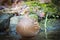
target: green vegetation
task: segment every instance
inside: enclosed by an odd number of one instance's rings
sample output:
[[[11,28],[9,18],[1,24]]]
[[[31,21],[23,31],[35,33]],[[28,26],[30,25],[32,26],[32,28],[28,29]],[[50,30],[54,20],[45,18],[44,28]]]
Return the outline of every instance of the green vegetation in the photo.
[[[44,10],[44,12],[50,16],[52,16],[56,14],[59,15],[59,13],[57,8],[58,7],[53,4],[54,3],[44,4],[46,3],[41,4],[40,2],[32,1],[28,2],[25,3],[30,7],[30,11],[34,12],[33,11],[33,8],[36,7],[40,10]]]

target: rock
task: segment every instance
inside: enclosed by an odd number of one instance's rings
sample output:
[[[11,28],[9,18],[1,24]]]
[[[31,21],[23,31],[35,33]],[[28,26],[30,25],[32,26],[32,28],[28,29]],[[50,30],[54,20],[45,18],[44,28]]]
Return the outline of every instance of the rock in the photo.
[[[13,16],[12,18],[11,16],[10,23],[10,28],[9,26],[10,30],[9,35],[17,39],[21,38],[21,36],[17,34],[16,30],[16,26],[19,21],[22,17],[23,16]]]
[[[8,14],[6,14],[2,13],[0,16],[0,33],[3,32],[2,34],[6,32],[7,32],[8,28],[9,30],[10,18],[12,15]]]

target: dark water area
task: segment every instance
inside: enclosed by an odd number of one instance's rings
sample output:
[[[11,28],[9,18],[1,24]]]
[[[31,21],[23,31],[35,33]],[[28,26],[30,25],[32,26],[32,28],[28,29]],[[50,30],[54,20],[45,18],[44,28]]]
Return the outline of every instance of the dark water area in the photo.
[[[18,39],[13,37],[9,35],[0,35],[0,40],[56,40],[60,40],[60,32],[56,31],[57,32],[49,32],[48,36],[47,34],[47,39],[46,38],[44,33],[43,32],[39,34],[35,37],[29,38],[24,38],[20,39],[22,38]]]

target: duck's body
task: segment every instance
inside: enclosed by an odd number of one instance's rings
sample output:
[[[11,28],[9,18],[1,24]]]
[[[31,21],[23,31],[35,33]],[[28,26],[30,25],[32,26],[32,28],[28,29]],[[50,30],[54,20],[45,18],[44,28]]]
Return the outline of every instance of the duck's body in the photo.
[[[28,16],[25,15],[19,22],[16,28],[17,33],[20,34],[22,35],[20,36],[30,37],[35,36],[39,31],[39,26],[37,21],[32,19]]]

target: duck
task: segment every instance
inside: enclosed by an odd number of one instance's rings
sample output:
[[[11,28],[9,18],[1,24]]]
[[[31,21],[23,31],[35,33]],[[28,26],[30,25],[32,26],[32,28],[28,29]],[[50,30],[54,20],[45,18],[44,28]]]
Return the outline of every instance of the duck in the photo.
[[[29,17],[29,11],[27,10],[25,10],[24,15],[19,21],[17,24],[16,29],[17,34],[21,35],[23,37],[33,37],[37,35],[39,31],[40,27],[38,21]]]

